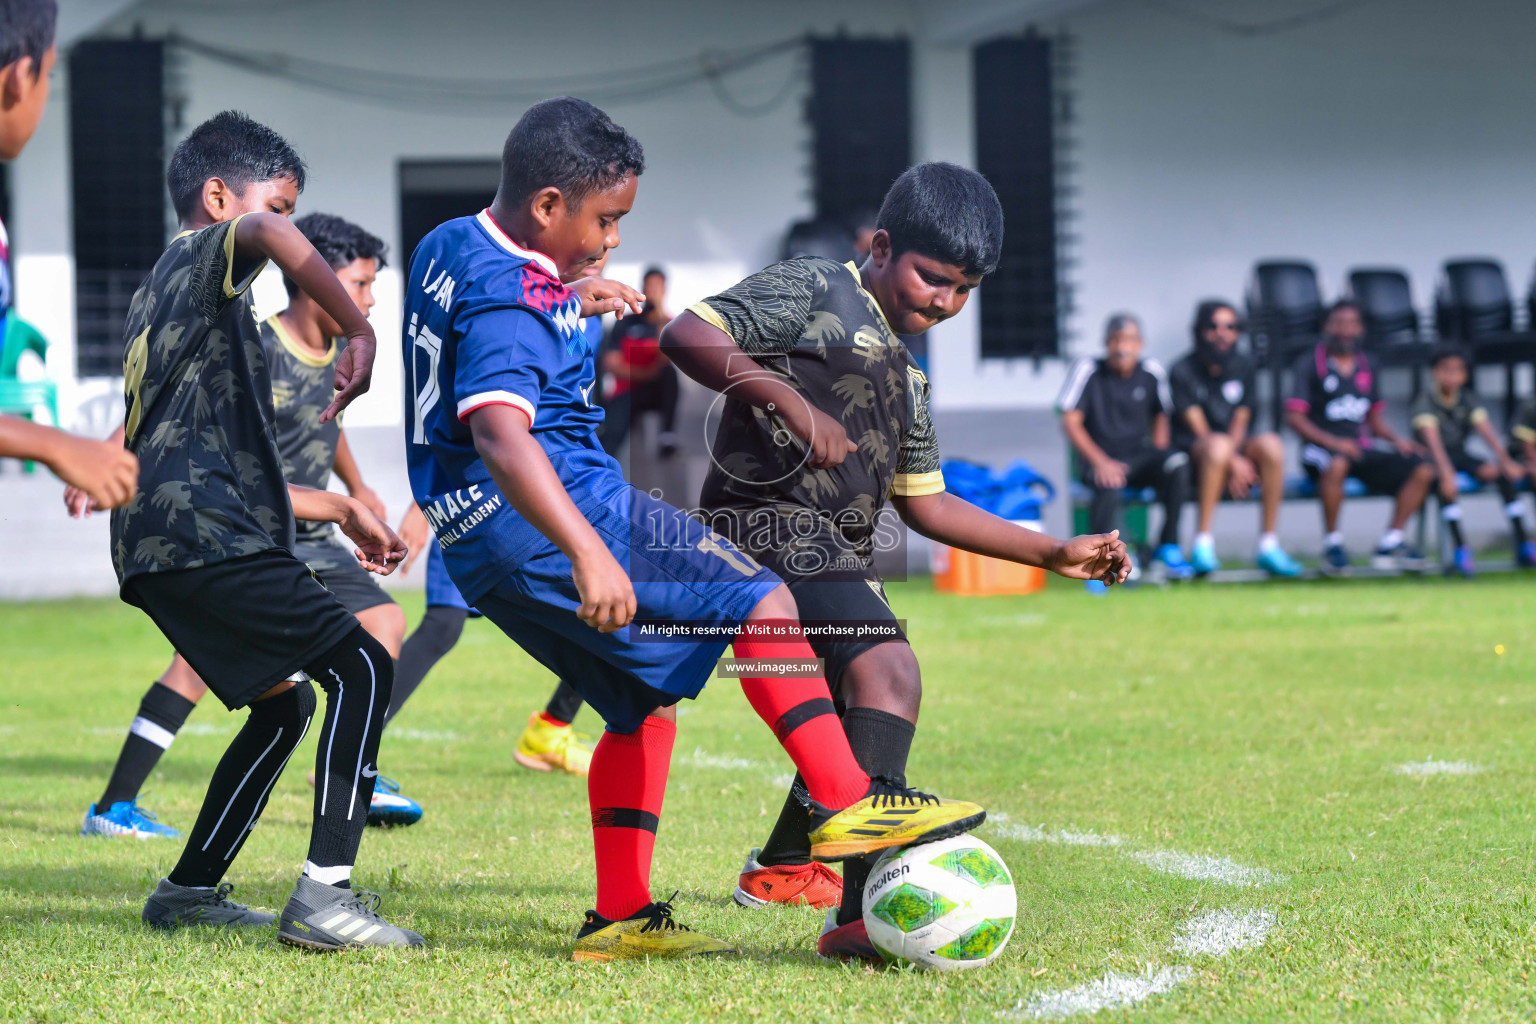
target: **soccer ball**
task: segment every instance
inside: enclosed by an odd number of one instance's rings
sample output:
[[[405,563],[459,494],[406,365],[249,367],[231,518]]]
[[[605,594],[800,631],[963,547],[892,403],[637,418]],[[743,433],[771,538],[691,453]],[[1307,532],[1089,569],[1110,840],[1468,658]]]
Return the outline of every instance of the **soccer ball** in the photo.
[[[1015,926],[1016,894],[1010,873],[999,855],[986,843],[970,835],[963,836],[889,851],[872,868],[864,890],[864,920],[870,941],[890,963],[910,963],[920,969],[951,970],[984,967],[1002,952]]]

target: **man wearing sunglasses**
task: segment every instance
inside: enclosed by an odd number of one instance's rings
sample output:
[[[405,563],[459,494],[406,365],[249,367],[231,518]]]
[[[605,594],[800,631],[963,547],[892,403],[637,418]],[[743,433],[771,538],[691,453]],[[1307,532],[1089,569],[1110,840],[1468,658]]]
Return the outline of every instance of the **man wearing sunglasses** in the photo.
[[[1242,325],[1234,306],[1220,300],[1205,300],[1198,305],[1193,325],[1194,350],[1174,365],[1169,375],[1174,407],[1173,445],[1190,453],[1198,489],[1198,531],[1190,560],[1197,574],[1204,575],[1220,569],[1212,532],[1213,517],[1224,490],[1234,498],[1247,498],[1257,485],[1262,499],[1262,527],[1256,557],[1257,565],[1274,576],[1291,577],[1299,574],[1302,567],[1281,548],[1275,528],[1284,489],[1283,452],[1280,436],[1272,433],[1249,434],[1254,412],[1256,374],[1253,362],[1235,349]]]

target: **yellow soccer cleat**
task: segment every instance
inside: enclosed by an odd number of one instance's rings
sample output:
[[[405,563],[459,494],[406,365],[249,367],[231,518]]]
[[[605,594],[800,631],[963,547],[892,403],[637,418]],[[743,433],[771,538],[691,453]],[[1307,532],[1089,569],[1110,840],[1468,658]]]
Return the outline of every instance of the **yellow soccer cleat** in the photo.
[[[883,778],[874,778],[865,797],[850,806],[836,812],[810,800],[812,827],[810,833],[811,857],[819,862],[838,861],[898,847],[939,840],[968,832],[985,821],[985,810],[975,803],[943,799],[895,784]]]
[[[534,712],[514,751],[514,759],[521,765],[532,770],[546,772],[557,769],[578,776],[587,776],[593,752],[579,741],[570,725],[555,725],[545,720],[540,712]]]
[[[572,955],[573,961],[607,961],[625,959],[663,958],[671,959],[704,956],[737,954],[738,950],[729,944],[703,935],[675,922],[671,916],[672,906],[670,900],[653,902],[629,917],[618,921],[611,921],[590,910],[578,935]]]

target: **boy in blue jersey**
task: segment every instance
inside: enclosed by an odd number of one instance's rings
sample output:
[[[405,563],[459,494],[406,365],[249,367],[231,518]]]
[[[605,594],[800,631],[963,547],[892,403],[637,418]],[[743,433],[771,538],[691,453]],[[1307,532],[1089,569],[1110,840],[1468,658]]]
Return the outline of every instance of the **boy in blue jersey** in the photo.
[[[425,588],[426,611],[421,622],[404,643],[397,664],[397,677],[386,721],[390,721],[438,663],[457,645],[467,618],[479,616],[479,612],[470,607],[447,574],[440,549],[431,540],[431,530],[420,508],[412,503],[400,525],[399,534],[412,551],[400,568],[404,577],[420,553],[426,551]],[[559,771],[582,778],[589,773],[592,751],[577,738],[572,724],[583,703],[579,692],[568,682],[561,679],[542,711],[532,712],[512,754],[515,762],[527,769],[543,772]],[[582,328],[589,345],[595,348],[602,342],[602,318],[594,316],[582,319]],[[599,276],[602,262],[588,269],[585,276]]]
[[[448,222],[426,235],[411,259],[404,304],[408,458],[414,495],[432,526],[449,572],[464,597],[545,666],[572,683],[607,723],[588,774],[598,895],[576,938],[574,960],[732,953],[732,947],[677,925],[669,901],[652,901],[649,873],[674,738],[676,701],[696,695],[728,643],[751,665],[741,681],[749,700],[789,753],[806,784],[812,857],[835,860],[963,832],[985,819],[979,805],[938,799],[865,774],[852,756],[813,654],[800,631],[794,602],[777,577],[690,517],[624,482],[619,466],[596,443],[595,353],[580,328],[580,318],[642,305],[638,292],[595,277],[566,287],[619,243],[618,221],[632,207],[644,161],[639,143],[588,102],[565,97],[539,103],[524,114],[506,140],[498,196],[482,214]]]

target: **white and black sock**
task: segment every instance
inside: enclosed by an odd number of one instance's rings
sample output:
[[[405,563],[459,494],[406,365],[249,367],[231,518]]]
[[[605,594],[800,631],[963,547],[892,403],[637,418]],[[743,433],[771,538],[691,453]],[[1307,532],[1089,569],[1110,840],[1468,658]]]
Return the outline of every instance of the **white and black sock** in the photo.
[[[394,666],[386,649],[360,626],[339,644],[305,670],[326,693],[326,713],[318,735],[313,823],[305,874],[337,886],[347,886],[366,823],[377,772],[376,757],[393,686]]]
[[[195,706],[194,702],[156,681],[144,695],[105,790],[96,804],[98,813],[105,813],[115,803],[135,800],[148,777]]]
[[[305,681],[282,693],[252,704],[245,724],[228,747],[215,770],[205,799],[178,863],[168,876],[173,885],[211,887],[221,880],[260,815],[272,787],[309,727],[317,703],[312,687]]]

